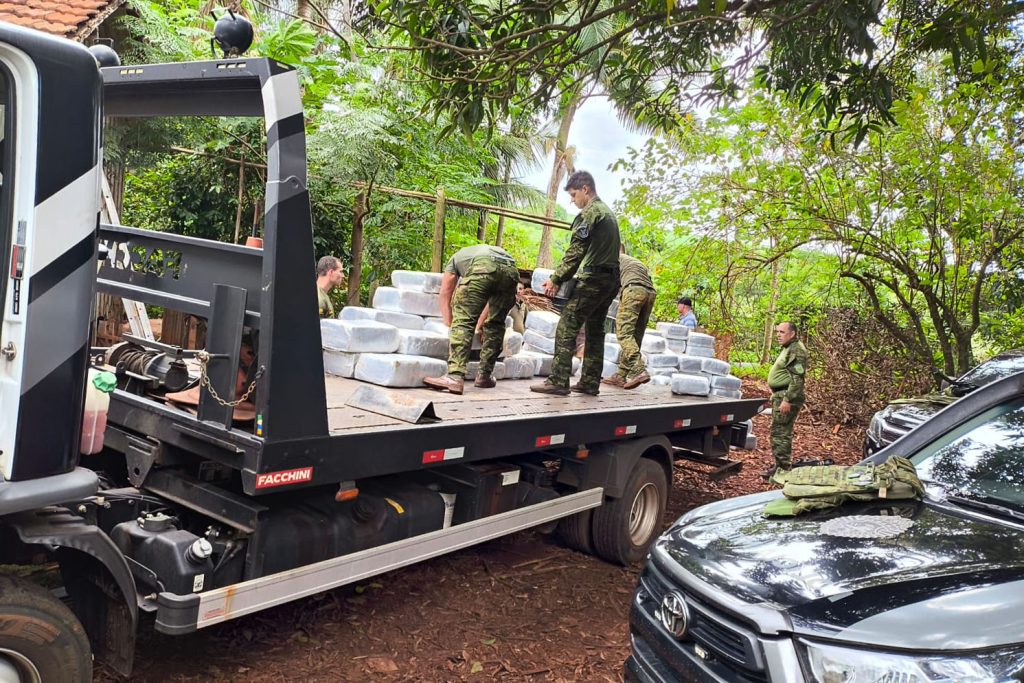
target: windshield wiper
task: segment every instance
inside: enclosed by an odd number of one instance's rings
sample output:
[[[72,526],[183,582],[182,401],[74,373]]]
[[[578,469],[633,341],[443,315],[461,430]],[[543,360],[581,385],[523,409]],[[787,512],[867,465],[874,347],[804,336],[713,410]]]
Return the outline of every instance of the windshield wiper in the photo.
[[[974,498],[951,494],[944,497],[947,501],[966,508],[981,510],[1012,519],[1016,521],[1024,522],[1024,513],[1005,506],[1000,504]]]

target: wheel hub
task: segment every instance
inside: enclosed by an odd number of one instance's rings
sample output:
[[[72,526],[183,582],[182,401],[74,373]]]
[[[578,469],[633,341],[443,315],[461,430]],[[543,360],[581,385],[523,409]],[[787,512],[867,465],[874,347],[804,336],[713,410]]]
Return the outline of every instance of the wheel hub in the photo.
[[[0,683],[41,683],[41,677],[35,665],[28,659],[19,653],[6,649],[0,649]]]
[[[654,531],[658,523],[659,503],[659,497],[656,485],[652,483],[647,483],[637,492],[631,507],[629,519],[629,532],[632,543],[639,546],[645,544]]]

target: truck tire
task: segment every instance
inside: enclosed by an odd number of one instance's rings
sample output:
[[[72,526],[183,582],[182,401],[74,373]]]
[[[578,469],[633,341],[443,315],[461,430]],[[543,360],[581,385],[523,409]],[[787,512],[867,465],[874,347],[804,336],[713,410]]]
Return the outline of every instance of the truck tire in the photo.
[[[28,581],[9,576],[0,575],[0,683],[90,683],[92,679],[92,657],[88,638],[82,626],[73,613],[59,600],[42,588]]]
[[[593,509],[588,509],[560,519],[556,530],[556,534],[562,544],[572,549],[589,554],[593,554],[594,550],[591,527],[592,529]]]
[[[609,499],[593,512],[593,544],[597,555],[610,562],[627,565],[641,560],[660,531],[667,500],[667,483],[664,471],[658,463],[646,458],[640,458],[634,467],[621,498]]]

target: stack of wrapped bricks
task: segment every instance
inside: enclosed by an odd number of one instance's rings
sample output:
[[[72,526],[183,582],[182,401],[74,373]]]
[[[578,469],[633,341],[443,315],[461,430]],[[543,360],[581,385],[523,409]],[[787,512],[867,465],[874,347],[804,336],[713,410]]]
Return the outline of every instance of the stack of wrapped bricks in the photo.
[[[449,328],[442,322],[439,296],[442,274],[416,271],[394,271],[392,275],[392,286],[379,287],[374,294],[371,308],[352,306],[343,308],[336,319],[321,320],[321,329],[325,371],[329,374],[355,379],[387,387],[423,387],[423,378],[444,375],[447,371]],[[509,328],[512,320],[508,318],[503,351],[504,361],[497,362],[493,373],[494,379],[531,378],[550,369],[550,358],[545,362],[534,354],[522,352],[523,336]],[[469,363],[467,378],[474,379],[478,362]],[[481,348],[478,336],[474,341],[474,348]]]
[[[377,287],[371,308],[351,306],[342,309],[337,319],[320,321],[326,373],[389,387],[423,387],[423,378],[444,375],[447,371],[449,328],[442,322],[439,297],[441,273],[398,270],[392,274],[392,286]],[[656,329],[647,329],[640,347],[653,384],[670,386],[673,394],[740,398],[740,379],[730,375],[729,363],[714,358],[714,337],[673,323],[657,323]],[[549,311],[531,311],[526,318],[526,332],[521,335],[511,329],[511,319],[507,320],[502,357],[493,370],[494,379],[526,379],[550,374],[559,315]],[[603,377],[616,373],[621,349],[614,333],[605,337]],[[538,268],[533,274],[532,289],[544,293],[541,284],[553,271]],[[467,379],[475,379],[478,362],[469,363]],[[579,373],[580,360],[573,358],[573,374]],[[474,341],[474,348],[481,348],[478,336]]]

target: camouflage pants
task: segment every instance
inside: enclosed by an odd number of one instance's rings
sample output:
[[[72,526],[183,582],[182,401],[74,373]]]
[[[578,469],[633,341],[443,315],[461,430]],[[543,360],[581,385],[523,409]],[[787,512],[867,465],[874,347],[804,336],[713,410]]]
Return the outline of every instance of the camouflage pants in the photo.
[[[802,401],[792,402],[789,414],[783,414],[778,410],[783,398],[783,392],[777,392],[772,394],[772,420],[770,431],[771,450],[777,467],[781,469],[790,469],[791,467],[793,425],[799,412],[803,405]]]
[[[618,272],[587,274],[579,280],[563,310],[556,330],[554,355],[548,383],[568,389],[577,334],[582,326],[586,337],[580,383],[584,387],[596,389],[599,385],[603,369],[604,333],[605,319],[610,305],[618,291]]]
[[[515,267],[497,264],[491,273],[473,273],[461,279],[452,301],[453,320],[450,330],[450,339],[448,372],[452,375],[465,376],[477,321],[484,308],[489,305],[489,312],[482,329],[483,342],[480,356],[479,375],[490,375],[503,348],[506,316],[514,303],[519,276]]]
[[[619,308],[616,317],[616,335],[621,347],[617,374],[623,379],[634,376],[646,371],[646,367],[641,355],[640,346],[655,303],[656,293],[645,287],[633,285],[625,287],[621,292]]]

